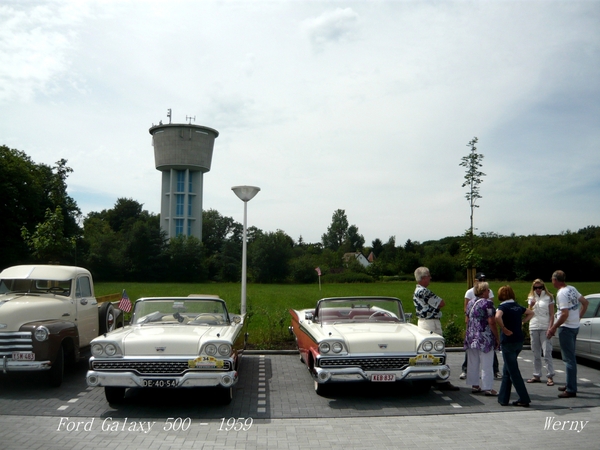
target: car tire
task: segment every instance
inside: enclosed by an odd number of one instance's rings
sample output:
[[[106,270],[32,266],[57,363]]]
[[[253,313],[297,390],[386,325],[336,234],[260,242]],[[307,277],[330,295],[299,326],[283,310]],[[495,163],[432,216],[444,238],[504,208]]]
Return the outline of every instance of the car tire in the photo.
[[[107,386],[105,389],[105,395],[106,399],[109,404],[119,404],[124,401],[126,388],[124,387]]]
[[[227,388],[219,387],[216,390],[215,395],[217,404],[222,405],[229,405],[231,402],[233,398],[233,388],[231,387]]]
[[[315,379],[314,384],[314,389],[317,395],[322,396],[326,396],[330,393],[331,389],[330,390],[331,386],[330,385],[318,383]]]
[[[99,309],[99,327],[100,335],[107,333],[114,330],[116,326],[116,315],[114,306],[111,303],[107,302],[103,303]]]
[[[421,395],[428,393],[433,383],[429,380],[419,380],[417,381],[412,381],[413,389],[413,390],[416,394]]]
[[[51,366],[50,370],[48,372],[48,381],[49,385],[53,387],[57,387],[61,386],[64,376],[64,349],[62,345],[59,348],[55,359]]]

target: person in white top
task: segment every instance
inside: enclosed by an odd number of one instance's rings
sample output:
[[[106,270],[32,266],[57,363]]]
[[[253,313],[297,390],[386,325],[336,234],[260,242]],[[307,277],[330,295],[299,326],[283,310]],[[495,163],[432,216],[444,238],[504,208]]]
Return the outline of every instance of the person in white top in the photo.
[[[566,274],[562,271],[558,270],[553,273],[552,278],[552,284],[558,290],[557,295],[557,311],[554,323],[549,329],[547,333],[548,340],[560,329],[558,335],[561,349],[562,359],[565,364],[566,372],[566,385],[558,388],[561,393],[558,398],[565,398],[576,397],[577,389],[577,364],[575,352],[577,335],[579,330],[580,319],[585,313],[589,303],[586,298],[579,293],[574,287],[566,285]]]
[[[547,380],[546,385],[551,386],[555,385],[553,379],[555,374],[553,366],[552,349],[552,342],[546,337],[547,331],[554,325],[554,298],[551,293],[547,291],[544,283],[540,278],[533,281],[531,290],[528,296],[528,304],[534,315],[529,324],[531,347],[534,357],[534,369],[532,378],[528,379],[526,383],[536,383],[541,382],[542,364],[542,354],[546,365],[547,375]]]

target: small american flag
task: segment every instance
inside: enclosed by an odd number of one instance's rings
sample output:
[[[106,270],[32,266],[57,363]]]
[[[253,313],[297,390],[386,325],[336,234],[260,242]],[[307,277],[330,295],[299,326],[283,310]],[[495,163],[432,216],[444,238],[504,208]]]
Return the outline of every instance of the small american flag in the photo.
[[[321,277],[321,271],[320,267],[316,267],[315,269],[319,277],[320,275]]]
[[[132,304],[125,290],[125,288],[123,291],[121,300],[119,301],[118,308],[123,311],[126,312],[130,312],[132,309]]]

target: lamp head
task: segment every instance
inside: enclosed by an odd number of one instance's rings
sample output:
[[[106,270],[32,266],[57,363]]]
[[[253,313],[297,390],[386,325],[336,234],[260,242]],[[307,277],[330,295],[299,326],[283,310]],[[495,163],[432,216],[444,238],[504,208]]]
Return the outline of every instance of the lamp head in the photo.
[[[249,186],[245,185],[243,186],[235,186],[231,188],[234,192],[242,201],[247,202],[253,198],[260,190],[260,188],[255,186]]]

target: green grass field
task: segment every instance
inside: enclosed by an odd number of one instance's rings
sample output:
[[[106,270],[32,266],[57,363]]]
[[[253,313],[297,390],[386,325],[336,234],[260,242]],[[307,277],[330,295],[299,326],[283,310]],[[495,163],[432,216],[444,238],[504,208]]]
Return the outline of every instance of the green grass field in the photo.
[[[289,323],[289,309],[299,309],[312,308],[320,298],[343,296],[367,296],[372,295],[397,297],[401,299],[405,312],[415,313],[412,298],[415,282],[391,282],[387,283],[349,284],[322,284],[320,291],[318,284],[308,285],[247,284],[247,308],[249,316],[249,342],[255,348],[265,349],[282,348],[291,348],[293,341],[287,330]],[[131,300],[143,297],[176,296],[186,296],[190,294],[210,294],[217,295],[227,302],[229,312],[240,313],[241,284],[232,283],[181,284],[171,283],[96,283],[96,296],[121,292],[124,288]],[[428,287],[447,302],[443,312],[442,324],[444,331],[448,330],[448,345],[456,345],[464,328],[463,306],[466,283],[433,283]],[[515,292],[518,302],[524,306],[531,286],[531,282],[514,282],[509,283]],[[572,283],[584,295],[600,292],[600,282]],[[496,296],[499,288],[508,283],[491,281],[490,285]],[[551,293],[555,295],[555,291],[548,282]]]

